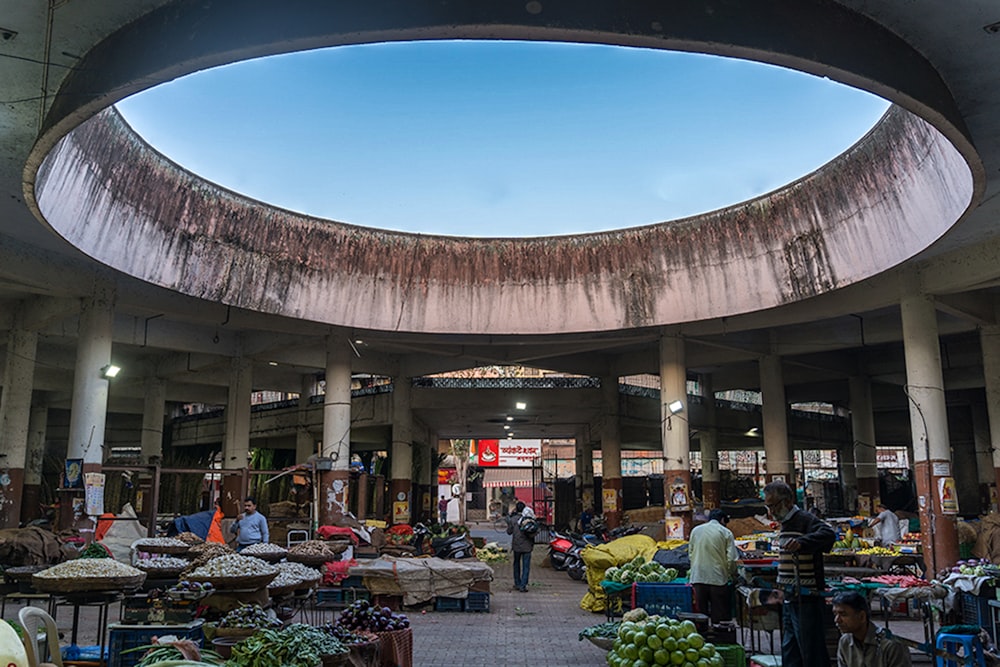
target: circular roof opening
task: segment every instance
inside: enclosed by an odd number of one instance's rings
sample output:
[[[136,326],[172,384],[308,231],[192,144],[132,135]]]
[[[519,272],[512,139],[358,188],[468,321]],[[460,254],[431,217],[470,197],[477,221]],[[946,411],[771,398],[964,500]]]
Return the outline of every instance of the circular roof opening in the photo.
[[[157,150],[203,178],[260,201],[309,215],[387,230],[469,237],[531,237],[594,232],[649,224],[710,211],[764,194],[817,169],[857,141],[882,115],[889,104],[874,95],[807,74],[763,64],[715,56],[597,45],[503,41],[436,41],[347,46],[257,59],[193,74],[133,96],[117,105],[130,124]]]

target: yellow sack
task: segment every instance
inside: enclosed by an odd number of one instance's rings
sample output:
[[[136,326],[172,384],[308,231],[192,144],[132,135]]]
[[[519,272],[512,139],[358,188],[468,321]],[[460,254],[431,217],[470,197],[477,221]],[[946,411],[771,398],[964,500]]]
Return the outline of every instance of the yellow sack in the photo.
[[[580,604],[582,609],[596,612],[605,611],[607,603],[607,597],[600,585],[606,571],[609,567],[622,565],[641,555],[647,561],[652,559],[657,550],[657,543],[647,535],[638,534],[623,537],[606,544],[585,547],[581,555],[586,567],[588,590]]]

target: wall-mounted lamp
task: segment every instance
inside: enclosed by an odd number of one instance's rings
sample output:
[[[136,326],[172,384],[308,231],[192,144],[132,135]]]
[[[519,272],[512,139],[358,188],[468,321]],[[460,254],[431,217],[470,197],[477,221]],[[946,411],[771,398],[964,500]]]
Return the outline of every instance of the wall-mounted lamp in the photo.
[[[757,436],[759,433],[759,428],[757,427],[753,427],[749,429],[748,430],[745,435],[750,436]]]
[[[667,404],[668,412],[666,426],[667,430],[672,430],[672,424],[671,420],[674,415],[678,415],[684,408],[684,403],[680,400],[675,400]]]
[[[101,377],[107,379],[111,379],[117,376],[120,372],[121,368],[113,364],[109,364],[101,368]]]

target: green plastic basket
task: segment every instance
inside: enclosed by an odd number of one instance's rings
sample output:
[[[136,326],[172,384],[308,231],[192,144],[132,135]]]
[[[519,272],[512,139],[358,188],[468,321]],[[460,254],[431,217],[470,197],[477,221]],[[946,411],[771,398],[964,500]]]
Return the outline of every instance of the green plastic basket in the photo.
[[[730,645],[716,645],[716,649],[723,660],[724,667],[747,667],[746,656],[743,646],[736,644]]]

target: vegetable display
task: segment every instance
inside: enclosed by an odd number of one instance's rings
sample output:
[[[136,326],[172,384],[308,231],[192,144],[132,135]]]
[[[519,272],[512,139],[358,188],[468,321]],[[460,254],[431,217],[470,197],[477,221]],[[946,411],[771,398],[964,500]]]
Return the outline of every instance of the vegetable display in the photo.
[[[636,556],[635,558],[621,566],[608,568],[605,572],[604,578],[609,581],[622,584],[629,584],[639,582],[654,582],[663,583],[670,582],[677,578],[679,572],[674,568],[665,568],[660,563],[653,561],[646,562],[642,556]]]
[[[589,637],[595,637],[609,639],[616,639],[618,635],[618,631],[622,621],[610,621],[587,627],[580,631],[577,639],[581,641]]]
[[[621,622],[617,636],[606,658],[609,667],[669,665],[676,667],[723,667],[724,661],[713,644],[706,642],[703,636],[697,632],[694,623],[688,620],[683,621],[659,616],[647,616],[641,620]]]
[[[507,562],[508,558],[507,551],[496,542],[489,542],[481,548],[476,550],[476,556],[480,561],[488,563],[496,563]]]
[[[395,614],[387,607],[381,607],[373,606],[369,600],[358,600],[343,610],[338,617],[337,623],[351,630],[360,631],[378,632],[399,630],[409,627],[410,622],[406,614]]]
[[[268,614],[259,605],[244,605],[229,612],[218,622],[218,628],[258,629],[281,628],[281,622],[276,618]]]
[[[228,667],[314,667],[320,663],[323,655],[338,655],[346,653],[350,650],[335,637],[318,628],[303,624],[293,624],[280,631],[267,629],[263,630],[233,646],[230,660],[226,663]]]
[[[69,579],[94,577],[99,578],[132,577],[145,574],[142,571],[110,558],[91,558],[89,559],[77,559],[60,563],[32,575],[37,578],[48,579]]]

